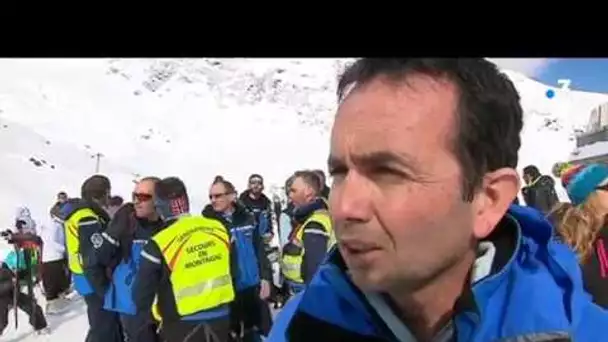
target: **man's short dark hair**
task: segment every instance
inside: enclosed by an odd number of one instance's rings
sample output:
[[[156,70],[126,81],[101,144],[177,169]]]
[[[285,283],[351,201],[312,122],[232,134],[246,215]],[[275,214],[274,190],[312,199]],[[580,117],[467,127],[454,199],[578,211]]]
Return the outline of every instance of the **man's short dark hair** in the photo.
[[[385,59],[363,58],[348,67],[339,79],[337,93],[340,103],[347,96],[349,91],[366,84],[380,77],[397,84],[406,83],[409,76],[424,75],[437,79],[448,80],[458,87],[459,97],[455,122],[457,130],[454,137],[453,151],[459,162],[462,172],[462,196],[464,200],[471,201],[479,187],[485,174],[504,167],[516,168],[518,160],[518,151],[521,145],[520,134],[523,124],[523,115],[518,92],[507,76],[499,71],[496,65],[483,58],[421,58]]]
[[[318,175],[315,172],[307,170],[302,170],[300,171],[296,171],[293,176],[293,179],[300,178],[309,186],[310,186],[315,194],[316,195],[320,194],[321,190],[321,182]]]
[[[527,165],[523,170],[524,177],[525,176],[529,176],[532,178],[536,178],[540,176],[541,176],[539,169],[534,165]]]
[[[248,179],[248,182],[250,182],[257,179],[258,180],[262,183],[264,182],[264,181],[263,177],[259,174],[254,174],[256,173],[252,174],[251,174]]]
[[[110,181],[106,176],[102,175],[93,175],[84,181],[81,187],[81,197],[86,200],[99,200],[103,199],[108,196],[111,189],[111,185]]]
[[[230,182],[223,178],[224,177],[219,175],[215,177],[213,183],[212,181],[212,185],[221,184],[224,186],[225,190],[228,194],[236,194],[237,192],[235,186]]]
[[[176,199],[182,197],[188,198],[187,193],[185,185],[179,178],[175,177],[169,177],[161,180],[155,184],[155,192],[157,197],[162,200],[167,200]]]
[[[123,198],[120,196],[112,196],[110,199],[108,204],[111,206],[113,206],[117,207],[121,206],[124,202]]]

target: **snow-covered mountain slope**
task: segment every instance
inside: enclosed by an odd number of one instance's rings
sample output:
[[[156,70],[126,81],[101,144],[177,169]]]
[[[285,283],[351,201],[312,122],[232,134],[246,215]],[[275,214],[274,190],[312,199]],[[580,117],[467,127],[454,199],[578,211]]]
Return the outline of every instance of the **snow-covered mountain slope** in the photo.
[[[7,60],[0,62],[0,71],[4,76],[0,83],[0,117],[24,124],[48,139],[60,140],[80,148],[86,145],[93,151],[103,153],[101,172],[106,172],[105,161],[110,160],[124,166],[127,173],[166,175],[180,175],[190,186],[194,197],[201,204],[209,183],[216,174],[223,174],[243,190],[248,173],[255,172],[263,174],[272,183],[281,184],[293,169],[308,167],[323,167],[327,153],[327,135],[335,105],[334,92],[336,75],[341,64],[333,60],[284,61],[280,60],[259,61],[237,60],[214,61],[205,59],[168,61],[138,60]],[[163,83],[149,84],[164,77]]]
[[[111,177],[114,192],[128,199],[134,178],[147,175],[169,176],[176,175],[184,179],[193,200],[193,210],[198,211],[206,201],[208,186],[215,175],[222,174],[242,190],[250,173],[261,173],[270,187],[278,187],[293,170],[301,168],[324,168],[328,150],[328,136],[336,106],[335,91],[336,77],[344,67],[346,60],[313,59],[299,60],[276,59],[262,60],[228,59],[166,60],[81,60],[73,59],[31,60],[0,60],[0,162],[2,176],[0,180],[0,228],[12,224],[15,207],[27,203],[40,224],[46,224],[47,213],[57,191],[62,190],[78,196],[82,180],[95,171],[95,153],[101,153],[101,172]],[[585,126],[592,108],[608,100],[608,95],[572,91],[564,94],[556,88],[557,96],[549,100],[545,94],[550,87],[514,72],[507,71],[520,93],[526,116],[519,165],[535,164],[545,173],[549,173],[553,162],[566,159],[575,146],[574,132]],[[86,327],[86,316],[65,318],[54,336],[66,341],[82,341]],[[23,340],[20,336],[30,330],[24,315],[18,332],[12,332],[12,326],[7,327],[8,340]]]
[[[522,132],[522,144],[519,154],[519,165],[521,169],[527,165],[532,164],[537,165],[542,173],[549,174],[554,163],[558,161],[566,161],[576,146],[575,135],[583,131],[589,120],[590,114],[593,108],[608,101],[608,94],[604,94],[575,91],[563,91],[557,87],[546,85],[514,72],[505,71],[515,84],[521,98],[521,102],[525,113],[524,128]],[[567,196],[559,184],[556,188],[561,199],[567,202]],[[557,94],[551,100],[545,95],[550,88]]]

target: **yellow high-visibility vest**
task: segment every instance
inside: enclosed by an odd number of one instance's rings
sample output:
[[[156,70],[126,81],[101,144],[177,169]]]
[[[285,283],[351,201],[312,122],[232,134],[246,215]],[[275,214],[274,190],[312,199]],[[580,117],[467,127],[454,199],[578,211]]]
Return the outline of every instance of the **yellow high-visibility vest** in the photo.
[[[85,218],[93,218],[99,221],[100,219],[98,215],[90,208],[82,208],[75,211],[64,223],[64,228],[68,262],[68,267],[73,274],[79,275],[83,275],[82,258],[80,254],[80,242],[79,237],[80,233],[79,228],[80,230],[79,222]]]
[[[177,313],[182,317],[202,311],[212,309],[226,303],[233,301],[235,296],[231,275],[230,258],[230,240],[228,232],[225,227],[220,221],[200,216],[189,216],[180,218],[173,224],[156,234],[152,239],[158,246],[162,253],[162,256],[170,271],[170,280],[176,305]],[[162,320],[162,310],[155,299],[152,313],[158,321]]]
[[[328,251],[336,244],[335,232],[334,234],[331,219],[327,210],[318,210],[311,215],[303,224],[296,228],[297,229],[293,237],[288,243],[298,247],[298,253],[294,254],[290,254],[284,253],[282,256],[282,272],[285,278],[291,282],[303,284],[304,282],[301,271],[301,266],[303,262],[303,257],[305,252],[302,239],[304,233],[304,229],[309,223],[314,222],[321,224],[324,228],[328,238],[328,242],[325,250]]]

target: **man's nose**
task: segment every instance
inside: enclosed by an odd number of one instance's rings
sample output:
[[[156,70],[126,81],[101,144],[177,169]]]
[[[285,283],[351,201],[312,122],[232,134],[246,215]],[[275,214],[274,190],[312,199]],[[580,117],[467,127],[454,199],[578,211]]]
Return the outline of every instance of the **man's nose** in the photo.
[[[330,208],[330,212],[334,220],[341,221],[367,221],[371,219],[372,214],[372,203],[371,199],[372,191],[370,182],[360,175],[351,171],[341,182],[335,183],[330,193],[330,199],[329,204]]]

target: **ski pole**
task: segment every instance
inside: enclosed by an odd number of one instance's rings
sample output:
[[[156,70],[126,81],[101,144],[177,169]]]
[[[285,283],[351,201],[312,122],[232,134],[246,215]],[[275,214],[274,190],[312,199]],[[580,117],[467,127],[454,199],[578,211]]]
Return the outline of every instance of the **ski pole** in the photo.
[[[13,284],[13,308],[14,312],[15,330],[18,330],[18,292],[20,292],[18,275],[19,267],[19,249],[17,245],[13,244],[16,257],[16,264],[14,273]]]

